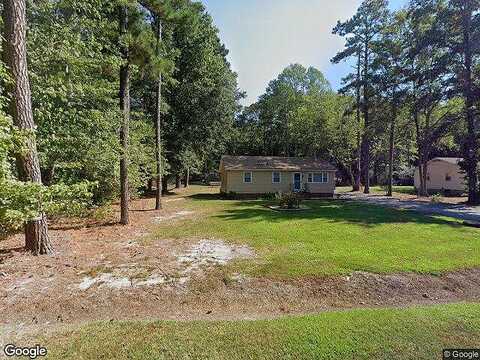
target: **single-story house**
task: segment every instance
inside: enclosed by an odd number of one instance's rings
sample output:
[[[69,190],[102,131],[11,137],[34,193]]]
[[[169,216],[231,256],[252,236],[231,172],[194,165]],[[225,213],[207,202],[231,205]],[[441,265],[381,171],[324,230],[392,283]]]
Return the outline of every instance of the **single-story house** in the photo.
[[[446,157],[438,157],[428,161],[427,172],[427,188],[430,193],[443,193],[458,194],[460,195],[467,190],[467,185],[464,171],[463,173],[458,163],[464,159],[462,158]],[[419,169],[416,168],[414,176],[414,184],[416,189],[420,189],[420,182]]]
[[[257,156],[222,156],[220,165],[221,192],[225,193],[234,192],[238,194],[256,195],[268,193],[285,192],[302,192],[318,196],[333,196],[335,189],[335,174],[337,169],[328,162],[312,158]]]

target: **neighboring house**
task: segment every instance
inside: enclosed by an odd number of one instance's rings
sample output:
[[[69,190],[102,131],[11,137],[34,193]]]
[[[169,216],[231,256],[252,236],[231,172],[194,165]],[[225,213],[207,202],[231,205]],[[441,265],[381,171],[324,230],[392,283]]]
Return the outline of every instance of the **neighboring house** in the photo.
[[[310,158],[277,157],[261,156],[223,156],[220,163],[220,167],[221,191],[225,193],[234,192],[240,194],[247,194],[251,195],[280,192],[303,192],[318,196],[333,196],[335,189],[335,178],[336,168],[327,162]]]
[[[458,163],[464,159],[460,158],[439,157],[433,159],[428,162],[427,179],[427,188],[430,193],[443,193],[456,194],[460,195],[467,190],[467,186],[464,173],[462,171]],[[414,176],[414,182],[416,190],[420,188],[420,182],[419,171],[417,167]]]

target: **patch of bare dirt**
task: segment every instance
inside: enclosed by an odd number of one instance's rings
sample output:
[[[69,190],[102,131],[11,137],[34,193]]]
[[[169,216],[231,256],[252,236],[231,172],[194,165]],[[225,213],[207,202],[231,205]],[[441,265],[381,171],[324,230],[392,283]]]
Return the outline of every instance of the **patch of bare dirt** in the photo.
[[[224,265],[234,260],[255,257],[253,250],[243,245],[233,245],[218,239],[153,240],[143,241],[156,225],[154,219],[160,217],[170,217],[184,210],[184,202],[170,202],[162,211],[152,211],[154,199],[142,199],[132,203],[131,226],[114,225],[113,220],[106,224],[85,221],[79,225],[53,224],[51,234],[56,251],[53,256],[34,257],[22,251],[23,236],[15,236],[0,244],[0,343],[6,337],[18,336],[29,329],[44,329],[96,320],[125,319],[246,319],[271,318],[287,314],[303,314],[335,309],[362,307],[402,306],[463,301],[480,301],[480,269],[450,272],[439,276],[406,273],[385,275],[357,272],[347,276],[293,280],[250,278],[244,274],[230,273]],[[179,218],[168,218],[173,227]],[[202,216],[198,214],[189,214],[185,216]]]

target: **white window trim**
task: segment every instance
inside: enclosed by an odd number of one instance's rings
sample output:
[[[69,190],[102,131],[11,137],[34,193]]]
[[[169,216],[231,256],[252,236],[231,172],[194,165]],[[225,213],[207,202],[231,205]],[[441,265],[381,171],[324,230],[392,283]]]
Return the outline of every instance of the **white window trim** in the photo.
[[[282,175],[280,171],[272,171],[272,184],[280,184],[282,181]],[[274,181],[274,174],[277,173],[279,174],[279,181],[277,182]]]
[[[308,183],[319,184],[325,184],[329,183],[330,176],[328,171],[319,171],[315,172],[309,172],[307,175],[307,181]],[[322,181],[314,181],[314,173],[322,174]],[[326,175],[326,180],[324,183],[323,179],[323,176],[324,172]],[[311,177],[311,182],[310,179],[310,175]]]
[[[253,182],[253,172],[251,171],[247,171],[243,172],[243,183],[248,184],[252,184]],[[245,180],[245,176],[248,172],[250,175],[250,182],[246,182]]]

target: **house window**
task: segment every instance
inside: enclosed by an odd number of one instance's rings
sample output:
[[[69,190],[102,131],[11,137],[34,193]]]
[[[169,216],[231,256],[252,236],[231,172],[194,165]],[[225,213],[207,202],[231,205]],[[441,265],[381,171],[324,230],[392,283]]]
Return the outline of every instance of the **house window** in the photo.
[[[281,176],[280,172],[272,172],[272,183],[281,183]]]
[[[244,172],[244,183],[252,183],[252,172]]]
[[[448,174],[446,174],[445,179],[447,181],[451,181],[451,176]]]
[[[328,183],[328,173],[326,172],[317,172],[315,173],[309,173],[308,176],[308,183]]]

